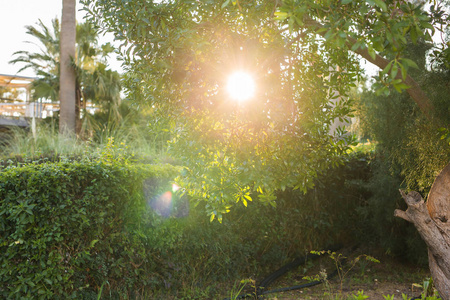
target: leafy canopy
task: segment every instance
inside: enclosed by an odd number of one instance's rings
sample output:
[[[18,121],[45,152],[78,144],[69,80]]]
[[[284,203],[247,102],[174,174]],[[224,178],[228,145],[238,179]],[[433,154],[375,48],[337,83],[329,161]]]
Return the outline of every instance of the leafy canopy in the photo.
[[[407,69],[416,65],[401,56],[405,44],[403,35],[429,38],[433,27],[428,16],[412,3],[391,1],[324,0],[320,1],[211,1],[168,1],[84,0],[85,8],[103,31],[112,31],[120,42],[125,66],[128,70],[126,80],[129,96],[142,105],[147,104],[171,120],[173,135],[172,149],[182,160],[186,170],[180,180],[186,190],[199,199],[206,200],[208,212],[213,220],[217,216],[219,221],[235,202],[241,202],[245,205],[256,196],[262,201],[273,204],[275,190],[290,187],[305,190],[311,187],[315,176],[331,165],[338,164],[351,143],[351,138],[341,129],[331,131],[330,126],[337,119],[343,120],[351,115],[349,91],[361,72],[355,52],[372,60],[382,59],[384,73],[379,76],[384,85],[392,84],[399,90],[406,89]],[[239,104],[231,101],[225,90],[228,73],[243,69],[256,79],[256,96],[248,102]]]

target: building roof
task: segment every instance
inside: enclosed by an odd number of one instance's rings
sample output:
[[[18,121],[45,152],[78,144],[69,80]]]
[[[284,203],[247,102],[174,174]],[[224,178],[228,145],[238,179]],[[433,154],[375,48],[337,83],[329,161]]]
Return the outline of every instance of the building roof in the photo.
[[[38,78],[33,77],[30,77],[14,75],[0,74],[0,86],[5,86],[13,88],[28,88],[31,83]]]

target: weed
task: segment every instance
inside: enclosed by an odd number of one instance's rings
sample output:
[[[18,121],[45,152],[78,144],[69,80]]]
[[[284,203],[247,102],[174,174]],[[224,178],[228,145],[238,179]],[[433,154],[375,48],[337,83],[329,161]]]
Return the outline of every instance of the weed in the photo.
[[[357,295],[352,295],[353,299],[358,300],[363,300],[369,298],[369,296],[365,295],[364,296],[364,291],[359,291],[358,290]]]
[[[414,289],[414,287],[421,289],[422,291],[421,293],[422,299],[430,299],[428,300],[440,299],[437,291],[434,286],[432,278],[426,278],[421,285],[416,283],[412,284],[412,289]]]
[[[236,285],[236,282],[234,285],[231,291],[230,290],[230,295],[229,299],[232,300],[236,300],[242,292],[244,288],[248,285],[250,285],[254,291],[253,291],[256,296],[256,283],[254,279],[248,278],[249,279],[244,279],[240,281],[239,285]]]
[[[363,254],[358,256],[349,262],[347,268],[343,268],[347,265],[343,263],[347,262],[347,257],[343,256],[343,254],[334,252],[329,250],[327,251],[311,251],[312,254],[321,255],[328,254],[329,257],[333,262],[336,268],[337,274],[339,278],[340,286],[340,291],[342,291],[343,285],[344,280],[352,269],[357,265],[357,263],[364,259],[368,262],[379,263],[379,260],[371,256]]]

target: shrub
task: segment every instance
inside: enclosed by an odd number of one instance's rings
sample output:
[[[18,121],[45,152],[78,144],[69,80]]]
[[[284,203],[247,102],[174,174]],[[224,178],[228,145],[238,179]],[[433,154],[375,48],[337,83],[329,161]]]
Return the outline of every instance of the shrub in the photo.
[[[350,156],[346,164],[328,171],[316,180],[316,187],[305,194],[297,190],[279,191],[276,208],[257,201],[248,204],[246,208],[240,204],[224,217],[223,223],[210,222],[202,206],[186,208],[186,201],[169,192],[169,183],[178,169],[169,165],[159,166],[130,163],[126,153],[112,143],[100,152],[99,158],[79,160],[59,158],[53,162],[42,158],[33,163],[21,162],[4,165],[0,179],[0,298],[85,299],[96,299],[99,294],[114,299],[145,299],[194,298],[211,299],[220,297],[220,285],[238,279],[252,277],[257,280],[272,272],[296,256],[323,249],[332,244],[340,243],[346,246],[359,241],[386,245],[387,233],[405,232],[401,230],[392,231],[392,204],[384,212],[376,205],[390,181],[379,181],[371,154],[356,153]],[[388,238],[398,239],[397,235]]]
[[[142,181],[151,177],[160,183],[167,182],[175,175],[175,168],[168,166],[134,166],[124,163],[108,163],[108,161],[86,161],[32,164],[21,167],[9,167],[0,174],[0,261],[0,298],[35,298],[50,299],[83,298],[96,297],[101,285],[122,297],[129,295],[130,291],[139,292],[141,288],[151,284],[156,276],[150,268],[152,264],[147,262],[149,255],[146,251],[145,239],[139,236],[146,204],[142,195]],[[153,192],[158,193],[159,184]]]

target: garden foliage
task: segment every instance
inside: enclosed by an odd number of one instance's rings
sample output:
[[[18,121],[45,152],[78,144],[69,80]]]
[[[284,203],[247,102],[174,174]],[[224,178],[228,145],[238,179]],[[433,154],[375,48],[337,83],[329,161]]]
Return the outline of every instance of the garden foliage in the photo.
[[[373,175],[375,157],[359,153],[348,157],[345,165],[331,169],[315,181],[315,187],[305,194],[297,190],[287,189],[277,193],[276,208],[258,201],[248,203],[248,207],[239,206],[224,217],[222,224],[210,222],[201,206],[186,208],[186,201],[173,194],[168,213],[156,212],[153,203],[169,192],[169,182],[179,170],[169,165],[161,166],[132,164],[123,152],[111,142],[101,153],[101,159],[84,159],[77,161],[60,158],[51,161],[42,158],[33,163],[19,162],[6,164],[0,176],[0,252],[0,297],[8,299],[29,298],[54,299],[97,299],[98,295],[114,299],[220,298],[223,285],[238,279],[251,277],[260,280],[297,256],[303,256],[311,250],[324,249],[333,244],[348,245],[359,242],[388,245],[389,240],[372,229],[379,224],[394,235],[388,237],[396,242],[405,231],[395,229],[392,218],[377,214],[367,216],[364,212],[375,211],[370,198],[375,195],[371,182],[377,178]],[[399,256],[404,253],[391,251]]]
[[[154,178],[162,184],[174,176],[176,169],[169,166],[132,166],[125,163],[112,163],[105,154],[105,159],[100,161],[60,162],[54,163],[30,164],[20,167],[8,167],[0,175],[0,253],[0,298],[82,299],[90,295],[95,296],[99,288],[105,284],[121,294],[131,290],[138,291],[140,287],[148,285],[154,280],[155,274],[151,270],[152,263],[144,263],[149,257],[145,243],[149,241],[141,236],[147,228],[142,228],[146,206],[141,191],[143,179]],[[161,185],[157,184],[153,192],[157,193]]]
[[[1,255],[0,294],[2,298],[83,299],[95,298],[101,293],[113,298],[158,297],[169,294],[181,296],[215,295],[209,287],[221,282],[255,274],[265,275],[294,256],[339,240],[339,226],[335,226],[342,215],[336,213],[336,202],[330,202],[328,197],[319,197],[325,192],[316,190],[303,197],[298,191],[287,190],[279,194],[278,208],[255,202],[234,211],[221,224],[209,222],[201,208],[191,208],[189,217],[174,219],[175,212],[164,217],[157,214],[149,204],[159,195],[168,192],[168,182],[176,175],[177,169],[168,165],[158,166],[131,164],[117,151],[110,151],[115,145],[110,145],[102,152],[101,159],[65,160],[61,158],[53,161],[40,159],[33,163],[6,164],[0,176],[0,247]],[[340,207],[348,209],[343,203],[347,200],[342,193]],[[174,212],[182,204],[175,202],[171,204]],[[315,205],[309,205],[311,197],[316,198]],[[174,195],[173,201],[183,202]]]

